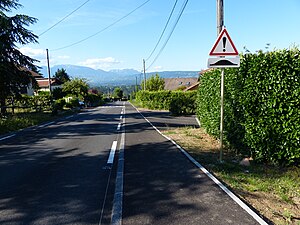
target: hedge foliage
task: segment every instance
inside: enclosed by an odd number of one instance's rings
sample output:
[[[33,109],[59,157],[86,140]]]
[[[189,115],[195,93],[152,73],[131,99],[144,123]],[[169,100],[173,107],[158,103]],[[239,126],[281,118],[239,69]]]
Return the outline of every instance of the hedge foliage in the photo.
[[[150,109],[169,110],[172,114],[177,115],[186,115],[195,114],[197,109],[196,105],[197,95],[197,91],[181,92],[183,91],[140,91],[136,93],[136,101],[140,102],[142,106]]]
[[[46,111],[50,111],[51,109],[51,96],[48,94],[41,94],[43,95],[39,95],[33,96],[23,95],[19,98],[15,100],[14,105],[16,107],[22,107],[34,110],[37,112]]]
[[[300,50],[295,48],[290,50],[283,50],[265,53],[259,52],[256,54],[246,54],[241,57],[241,65],[239,69],[225,69],[225,90],[224,135],[228,143],[236,149],[241,152],[250,154],[257,159],[261,161],[283,164],[300,163],[300,99]],[[200,83],[197,113],[202,126],[210,133],[219,138],[220,110],[220,70],[214,70],[204,74],[200,79]]]

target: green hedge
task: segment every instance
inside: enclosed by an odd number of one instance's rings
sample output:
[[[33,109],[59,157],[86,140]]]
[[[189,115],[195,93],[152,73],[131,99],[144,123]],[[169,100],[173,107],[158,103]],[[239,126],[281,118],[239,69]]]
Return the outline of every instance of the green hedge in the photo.
[[[241,57],[241,65],[239,69],[229,69],[225,70],[225,129],[224,134],[226,141],[238,151],[250,154],[257,159],[263,161],[284,164],[299,163],[300,157],[300,85],[299,81],[300,77],[300,51],[296,49],[264,53],[262,52],[255,54],[246,54]],[[203,127],[211,134],[219,137],[220,109],[220,70],[214,70],[204,74],[201,78],[200,83],[197,114]]]
[[[177,91],[140,91],[136,93],[136,100],[144,107],[151,109],[157,109],[170,110],[171,113],[175,115],[186,115],[195,114],[197,109],[196,105],[197,95],[197,91],[191,91],[187,92]]]
[[[150,109],[169,110],[171,97],[171,91],[140,91],[136,93],[136,100],[141,103],[142,106]]]
[[[196,114],[197,107],[196,105],[197,95],[197,91],[190,91],[186,92],[178,91],[174,91],[176,92],[172,92],[170,104],[169,109],[172,114],[177,115],[191,115]]]

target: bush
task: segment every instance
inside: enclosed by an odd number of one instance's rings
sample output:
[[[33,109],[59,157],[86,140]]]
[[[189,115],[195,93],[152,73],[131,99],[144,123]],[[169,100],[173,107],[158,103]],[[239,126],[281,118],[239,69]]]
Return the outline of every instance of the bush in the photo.
[[[231,69],[225,70],[225,88],[224,135],[227,142],[238,151],[250,154],[257,160],[282,164],[286,164],[299,163],[300,159],[300,88],[299,78],[300,74],[300,51],[296,49],[264,53],[260,52],[257,54],[246,54],[241,57],[241,67],[238,69]],[[220,70],[214,70],[205,74],[200,78],[200,83],[197,114],[203,127],[211,134],[217,137],[219,136],[220,111]]]
[[[54,104],[54,108],[57,110],[63,110],[63,109],[66,104],[66,103],[65,99],[60,99],[56,100]]]
[[[178,91],[152,91],[154,92],[148,91],[140,91],[136,93],[136,101],[138,101],[142,106],[151,109],[166,110],[170,110],[171,113],[175,115],[184,115],[195,114],[196,110],[196,98],[197,92],[195,91],[186,92]]]
[[[171,113],[175,115],[191,115],[196,113],[197,106],[196,105],[197,95],[197,91],[187,91],[189,92],[175,91],[177,92],[172,92],[169,110],[170,110]]]
[[[171,91],[152,91],[154,92],[148,91],[140,91],[136,93],[136,100],[140,102],[142,105],[142,106],[150,109],[169,110],[171,98]]]
[[[72,98],[69,100],[70,101],[66,103],[66,107],[69,108],[75,108],[80,106],[79,101],[77,98]]]

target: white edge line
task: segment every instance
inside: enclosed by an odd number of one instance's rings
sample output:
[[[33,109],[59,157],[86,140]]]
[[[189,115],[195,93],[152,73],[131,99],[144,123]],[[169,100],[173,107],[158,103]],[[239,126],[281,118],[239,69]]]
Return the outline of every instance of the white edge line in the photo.
[[[116,180],[115,185],[115,191],[114,195],[112,211],[111,222],[112,225],[121,225],[122,223],[123,200],[123,189],[124,177],[123,179],[124,173],[124,158],[125,138],[125,126],[123,126],[123,131],[121,135],[120,147],[119,154],[118,164]],[[124,125],[125,123],[125,117],[124,115],[123,121]],[[124,114],[125,114],[125,108],[124,110]],[[124,104],[125,106],[125,101]]]
[[[200,128],[201,126],[201,124],[197,116],[195,118],[199,126]]]
[[[107,164],[112,164],[114,160],[115,153],[117,146],[117,141],[115,141],[112,143],[112,147],[111,148],[109,157],[107,161]]]
[[[66,117],[66,119],[69,119],[73,117],[73,115]]]
[[[44,124],[43,124],[39,127],[45,127],[55,123],[54,121]]]
[[[7,136],[0,139],[0,141],[11,138],[12,137],[16,136],[16,134],[12,134],[12,135]]]
[[[247,205],[239,198],[225,186],[214,176],[197,161],[179,145],[173,140],[165,135],[159,130],[146,118],[144,116],[135,106],[131,104],[154,129],[165,138],[173,143],[182,153],[204,173],[216,184],[232,199],[250,215],[260,224],[263,225],[269,225],[264,220]]]

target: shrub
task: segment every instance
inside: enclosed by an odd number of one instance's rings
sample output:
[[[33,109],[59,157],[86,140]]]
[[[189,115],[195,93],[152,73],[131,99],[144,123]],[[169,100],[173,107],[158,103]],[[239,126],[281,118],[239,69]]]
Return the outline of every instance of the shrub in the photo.
[[[197,92],[195,91],[186,92],[178,91],[152,91],[154,92],[146,91],[141,91],[136,93],[136,100],[144,107],[151,109],[159,109],[170,110],[171,113],[175,115],[184,115],[195,114],[196,110],[196,98]]]
[[[231,69],[225,70],[225,76],[224,135],[227,142],[236,149],[241,152],[250,154],[258,160],[268,162],[283,164],[299,163],[300,159],[300,103],[299,99],[300,91],[300,85],[299,81],[300,71],[300,51],[297,49],[291,49],[265,53],[259,52],[256,54],[246,54],[241,57],[241,65],[239,69]],[[204,74],[200,79],[200,83],[197,114],[203,127],[211,134],[217,137],[219,136],[220,113],[220,70],[214,70]]]
[[[63,110],[63,109],[66,104],[66,103],[65,99],[60,99],[56,100],[54,104],[54,108],[57,110]]]
[[[189,92],[175,91],[177,92],[172,92],[169,110],[170,110],[171,113],[175,115],[191,115],[196,113],[197,106],[196,105],[197,95],[197,91],[187,91]]]

